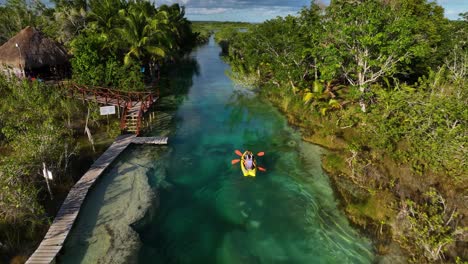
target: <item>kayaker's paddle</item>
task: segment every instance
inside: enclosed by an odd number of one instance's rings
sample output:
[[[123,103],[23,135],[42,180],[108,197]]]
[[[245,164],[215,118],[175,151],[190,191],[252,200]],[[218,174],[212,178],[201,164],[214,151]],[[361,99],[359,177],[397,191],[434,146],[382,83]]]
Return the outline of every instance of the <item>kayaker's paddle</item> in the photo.
[[[264,156],[265,154],[263,151],[258,153],[257,152],[257,156]]]
[[[257,168],[261,171],[265,172],[267,170],[265,168],[257,166]]]
[[[238,151],[240,150],[235,150],[235,152],[238,156],[242,156],[243,155],[242,152]]]
[[[235,159],[231,161],[232,165],[236,164],[236,163],[240,162],[240,159]]]

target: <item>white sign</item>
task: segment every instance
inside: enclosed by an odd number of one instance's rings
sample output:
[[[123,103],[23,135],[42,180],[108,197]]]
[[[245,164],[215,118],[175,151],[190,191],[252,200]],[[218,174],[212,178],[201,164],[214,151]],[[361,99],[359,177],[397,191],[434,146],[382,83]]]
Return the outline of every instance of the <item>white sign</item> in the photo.
[[[111,115],[116,113],[115,108],[115,106],[103,106],[105,107],[100,107],[100,115]]]
[[[43,174],[44,178],[51,180],[53,180],[52,172],[46,169],[45,164],[42,165],[44,165],[43,170]]]

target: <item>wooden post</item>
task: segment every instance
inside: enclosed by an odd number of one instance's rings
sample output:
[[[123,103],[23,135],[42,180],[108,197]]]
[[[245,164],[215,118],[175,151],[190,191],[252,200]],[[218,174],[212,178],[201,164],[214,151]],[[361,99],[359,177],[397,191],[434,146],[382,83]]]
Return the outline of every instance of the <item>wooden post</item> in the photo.
[[[91,132],[88,127],[88,121],[90,114],[90,110],[88,106],[88,114],[86,119],[85,130],[85,134],[87,134],[88,138],[88,139],[90,142],[92,146],[93,152],[96,152],[94,145],[94,142]]]
[[[43,163],[43,175],[46,181],[46,186],[47,184],[48,191],[50,195],[51,200],[53,200],[53,194],[51,190],[48,177],[49,177],[48,173],[48,169],[47,171],[46,166],[44,162]]]

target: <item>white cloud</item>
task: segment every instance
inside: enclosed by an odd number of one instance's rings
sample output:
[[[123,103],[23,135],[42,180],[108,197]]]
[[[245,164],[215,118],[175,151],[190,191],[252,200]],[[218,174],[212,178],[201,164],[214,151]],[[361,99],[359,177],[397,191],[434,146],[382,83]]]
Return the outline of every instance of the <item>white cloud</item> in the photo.
[[[449,9],[446,9],[445,12],[446,15],[458,15],[460,12],[461,11]]]
[[[165,4],[170,5],[175,3],[179,3],[180,5],[184,5],[184,6],[190,3],[192,1],[190,0],[162,0],[158,1],[155,1],[157,5],[160,5]]]
[[[186,14],[199,15],[205,15],[220,14],[224,13],[230,9],[224,8],[191,8],[190,7],[186,8]]]

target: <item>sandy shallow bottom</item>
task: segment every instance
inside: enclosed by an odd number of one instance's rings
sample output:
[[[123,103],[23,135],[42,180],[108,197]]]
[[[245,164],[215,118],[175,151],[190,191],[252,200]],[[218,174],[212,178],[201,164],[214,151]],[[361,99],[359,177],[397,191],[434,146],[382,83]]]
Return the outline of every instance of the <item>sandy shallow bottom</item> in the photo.
[[[157,165],[154,161],[161,151],[151,147],[141,147],[138,157],[130,157],[132,146],[98,181],[89,193],[80,213],[79,217],[71,233],[59,258],[59,263],[131,263],[136,261],[135,253],[141,245],[138,235],[130,226],[143,217],[155,198],[155,192],[151,187],[147,177],[147,173],[156,169]],[[159,176],[154,180],[161,182],[164,177],[164,169],[157,168]]]

